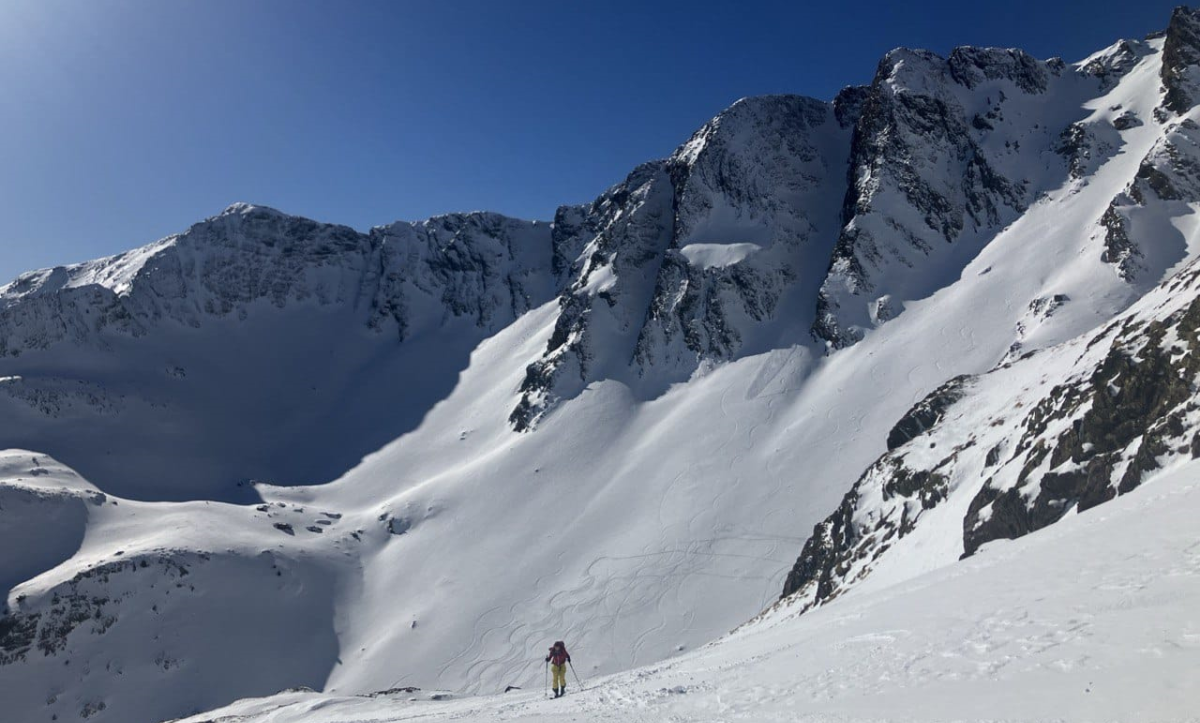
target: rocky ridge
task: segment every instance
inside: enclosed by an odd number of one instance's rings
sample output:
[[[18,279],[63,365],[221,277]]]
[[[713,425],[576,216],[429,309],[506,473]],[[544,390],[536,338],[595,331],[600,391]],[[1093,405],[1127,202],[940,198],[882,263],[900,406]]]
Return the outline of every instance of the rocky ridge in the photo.
[[[943,547],[942,554],[973,555],[989,542],[1023,536],[1136,489],[1148,474],[1200,456],[1200,409],[1195,392],[1200,382],[1200,269],[1195,262],[1146,296],[1126,314],[1093,333],[1058,347],[1028,354],[985,375],[953,379],[914,407],[891,431],[888,451],[864,472],[834,513],[814,528],[783,589],[789,604],[807,607],[822,604],[866,580],[875,568],[938,536],[958,535],[958,543]]]
[[[28,273],[0,289],[0,356],[14,357],[65,341],[80,345],[105,345],[105,336],[143,337],[164,321],[196,329],[215,316],[245,319],[258,304],[281,308],[290,304],[351,307],[358,309],[367,325],[379,331],[389,329],[403,340],[419,329],[442,323],[447,316],[467,317],[490,333],[552,296],[548,224],[520,221],[489,213],[453,214],[418,223],[398,223],[363,234],[344,226],[321,223],[241,202],[179,234],[134,251],[98,261]]]
[[[929,268],[949,262],[955,246],[986,238],[1026,209],[1040,189],[1017,171],[1029,159],[1040,155],[1049,141],[1040,124],[1061,122],[1061,118],[1037,118],[1035,98],[1049,94],[1073,93],[1083,74],[1058,60],[1038,61],[1018,50],[958,48],[945,59],[927,51],[901,49],[891,52],[882,61],[867,93],[852,137],[849,186],[842,210],[842,228],[818,297],[813,334],[837,349],[857,342],[867,330],[901,313],[903,300],[923,297],[945,281]]]
[[[667,159],[646,163],[588,205],[560,207],[553,223],[521,222],[491,214],[463,214],[378,228],[364,234],[243,204],[151,247],[100,262],[27,274],[0,291],[0,355],[14,356],[68,339],[104,345],[106,333],[140,338],[164,320],[194,328],[210,317],[244,317],[254,304],[352,306],[369,328],[405,339],[455,319],[471,319],[483,337],[551,299],[559,305],[556,328],[541,356],[529,365],[510,416],[513,428],[526,432],[555,407],[598,380],[617,380],[648,399],[712,364],[795,343],[833,350],[854,344],[868,332],[949,283],[989,240],[1049,190],[1087,177],[1121,150],[1123,133],[1138,132],[1145,119],[1124,107],[1089,115],[1083,109],[1158,56],[1165,104],[1155,120],[1165,131],[1139,172],[1096,224],[1107,240],[1103,258],[1131,283],[1147,289],[1180,253],[1155,248],[1153,227],[1140,228],[1138,217],[1151,204],[1174,204],[1160,212],[1179,216],[1197,197],[1195,121],[1187,115],[1196,14],[1180,9],[1161,38],[1121,42],[1077,64],[1037,60],[1018,50],[962,47],[943,58],[925,50],[897,49],[883,58],[871,85],[849,87],[828,103],[793,95],[743,99],[716,117]]]
[[[585,209],[569,209],[576,217],[555,246],[579,249],[576,279],[559,300],[560,314],[545,353],[529,368],[511,421],[518,430],[530,429],[558,400],[572,397],[591,381],[614,377],[654,395],[670,383],[686,380],[702,363],[727,361],[744,352],[750,339],[776,321],[783,297],[813,286],[814,270],[826,254],[837,225],[831,213],[829,179],[837,177],[845,162],[839,145],[848,131],[834,116],[834,106],[797,95],[743,99],[702,128],[667,160],[644,165]]]

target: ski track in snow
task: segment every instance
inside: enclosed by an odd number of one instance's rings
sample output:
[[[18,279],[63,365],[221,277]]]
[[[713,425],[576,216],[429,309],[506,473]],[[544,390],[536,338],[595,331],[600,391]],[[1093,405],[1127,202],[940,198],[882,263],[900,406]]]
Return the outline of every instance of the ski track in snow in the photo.
[[[401,721],[678,721],[801,721],[806,723],[999,722],[1054,723],[1097,720],[1196,721],[1196,691],[1200,673],[1200,544],[1194,536],[1194,516],[1200,508],[1200,462],[1161,475],[1129,495],[1020,540],[994,543],[970,561],[797,617],[785,606],[715,643],[667,662],[585,682],[582,690],[571,676],[566,699],[546,700],[542,689],[440,702],[423,701],[422,694],[342,699],[306,693],[243,701],[187,723],[397,723]]]

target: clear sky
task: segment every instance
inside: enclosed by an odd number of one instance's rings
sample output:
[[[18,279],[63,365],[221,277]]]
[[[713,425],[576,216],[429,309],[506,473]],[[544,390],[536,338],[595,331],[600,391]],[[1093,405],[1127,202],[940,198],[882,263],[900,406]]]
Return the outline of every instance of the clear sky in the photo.
[[[248,201],[358,228],[452,211],[487,209],[522,217],[550,219],[557,204],[588,201],[642,161],[667,155],[701,124],[741,96],[788,92],[829,99],[844,85],[869,82],[881,54],[896,46],[925,47],[944,54],[959,44],[1018,46],[1038,56],[1076,60],[1115,41],[1165,27],[1175,0],[1009,0],[1005,2],[864,0],[817,3],[805,1],[507,0],[0,0],[0,280],[32,268],[79,261],[139,246],[220,211],[233,201]]]

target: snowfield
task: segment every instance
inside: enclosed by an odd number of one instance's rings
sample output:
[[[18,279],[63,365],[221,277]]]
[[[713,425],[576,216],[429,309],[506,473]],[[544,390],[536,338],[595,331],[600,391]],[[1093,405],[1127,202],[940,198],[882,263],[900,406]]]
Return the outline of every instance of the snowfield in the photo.
[[[385,694],[372,698],[293,693],[242,702],[186,720],[190,723],[381,723],[393,721],[799,721],[815,723],[992,721],[1057,722],[1090,721],[1200,721],[1200,542],[1195,521],[1200,511],[1200,463],[1191,463],[1148,481],[1143,489],[1020,540],[993,543],[970,560],[867,594],[855,594],[800,617],[785,603],[712,645],[653,666],[586,680],[581,691],[572,678],[566,699],[546,700],[542,689],[433,703],[426,692]],[[577,646],[572,653],[580,669],[587,665],[589,650]]]

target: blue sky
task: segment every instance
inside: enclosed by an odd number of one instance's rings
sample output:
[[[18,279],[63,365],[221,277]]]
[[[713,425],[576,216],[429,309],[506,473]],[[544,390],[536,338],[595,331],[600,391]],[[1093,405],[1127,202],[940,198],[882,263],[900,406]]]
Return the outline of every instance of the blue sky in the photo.
[[[0,0],[0,280],[32,268],[79,261],[142,245],[243,200],[357,228],[459,210],[489,209],[527,218],[550,218],[557,204],[588,201],[642,161],[666,155],[702,123],[741,96],[785,92],[829,98],[843,85],[869,82],[880,55],[895,46],[925,47],[944,54],[959,44],[1019,46],[1038,56],[1077,60],[1115,40],[1165,27],[1175,0],[955,2],[715,2],[464,0],[374,2],[346,0]]]

